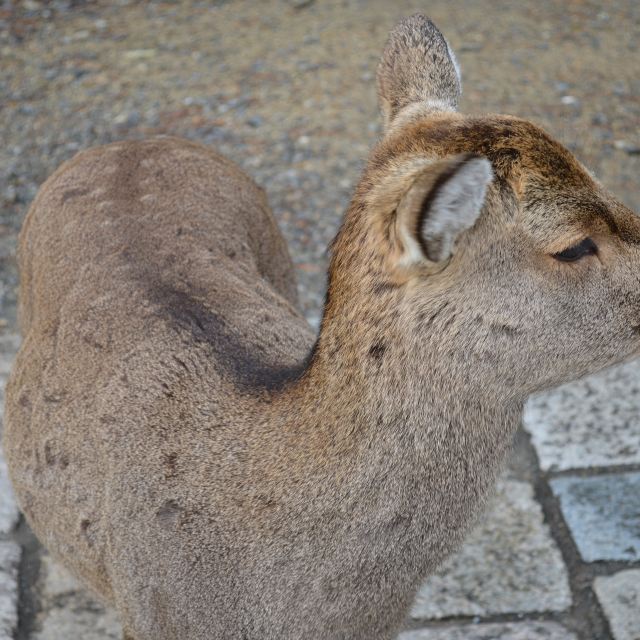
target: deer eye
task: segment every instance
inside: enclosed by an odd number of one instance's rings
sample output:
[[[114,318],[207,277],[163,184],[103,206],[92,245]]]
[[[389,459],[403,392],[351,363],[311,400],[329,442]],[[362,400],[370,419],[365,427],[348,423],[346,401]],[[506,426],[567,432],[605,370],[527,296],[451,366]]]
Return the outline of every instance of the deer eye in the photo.
[[[569,262],[577,261],[584,256],[596,254],[598,249],[595,243],[589,238],[585,238],[583,241],[558,253],[552,254],[554,258],[560,261]]]

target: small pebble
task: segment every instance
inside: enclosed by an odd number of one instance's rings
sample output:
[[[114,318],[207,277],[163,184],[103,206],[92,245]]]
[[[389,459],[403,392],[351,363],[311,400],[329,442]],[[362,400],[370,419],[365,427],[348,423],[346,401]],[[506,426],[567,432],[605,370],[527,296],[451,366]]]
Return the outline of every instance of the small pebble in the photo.
[[[626,140],[615,140],[614,143],[614,147],[619,150],[625,151],[628,155],[636,155],[640,154],[640,145],[632,143]]]

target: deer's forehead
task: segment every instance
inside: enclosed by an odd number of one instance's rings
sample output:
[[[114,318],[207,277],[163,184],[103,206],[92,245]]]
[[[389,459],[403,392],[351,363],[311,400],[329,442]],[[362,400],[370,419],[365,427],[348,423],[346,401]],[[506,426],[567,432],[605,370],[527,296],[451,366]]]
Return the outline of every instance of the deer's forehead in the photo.
[[[575,187],[583,187],[592,184],[591,178],[571,153],[539,127],[527,121],[507,116],[466,117],[451,113],[418,122],[398,133],[383,152],[393,154],[407,150],[443,156],[465,153],[471,153],[487,157],[492,163],[496,175],[510,181],[528,180],[543,181],[551,185],[571,185]]]
[[[560,234],[567,235],[587,233],[597,229],[608,230],[614,234],[617,228],[614,217],[605,202],[595,194],[588,190],[574,191],[564,188],[555,188],[551,185],[529,185],[522,202],[521,210],[523,223],[531,235],[538,237],[542,241]]]
[[[640,244],[640,219],[637,215],[613,198],[599,187],[577,189],[565,188],[551,188],[547,185],[530,185],[520,208],[523,224],[530,235],[545,245],[557,243],[561,244],[585,236],[608,236],[627,244],[636,245]]]

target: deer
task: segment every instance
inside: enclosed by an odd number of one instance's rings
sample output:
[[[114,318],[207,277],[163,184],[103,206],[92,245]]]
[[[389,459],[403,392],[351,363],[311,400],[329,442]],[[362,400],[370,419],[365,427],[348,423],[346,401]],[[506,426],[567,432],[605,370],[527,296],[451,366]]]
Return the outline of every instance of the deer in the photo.
[[[376,74],[384,125],[331,248],[326,298],[318,336],[299,312],[292,262],[263,191],[236,165],[201,144],[172,137],[114,143],[80,152],[44,182],[27,215],[19,239],[21,345],[7,389],[4,446],[16,495],[28,522],[41,543],[121,616],[125,640],[384,640],[397,636],[420,583],[457,549],[490,497],[528,395],[640,355],[640,219],[609,193],[569,151],[532,122],[506,115],[465,115],[456,110],[462,90],[458,63],[446,39],[428,18],[414,14],[392,29]]]

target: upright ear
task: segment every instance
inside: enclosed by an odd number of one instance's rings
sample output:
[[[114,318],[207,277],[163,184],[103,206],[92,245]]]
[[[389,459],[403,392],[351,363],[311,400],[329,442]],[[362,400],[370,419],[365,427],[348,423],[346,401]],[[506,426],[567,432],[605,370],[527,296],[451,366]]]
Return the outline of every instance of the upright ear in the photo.
[[[392,30],[378,66],[377,77],[379,100],[384,120],[385,131],[389,129],[400,112],[411,106],[419,110],[428,111],[456,110],[461,91],[461,80],[460,71],[454,55],[445,38],[432,22],[425,16],[417,14],[403,20]]]
[[[493,177],[491,165],[486,158],[469,154],[446,158],[428,165],[414,177],[398,204],[394,222],[398,265],[404,267],[427,262],[439,263],[449,259],[454,251],[455,243],[459,235],[474,225],[483,207],[487,187]]]

